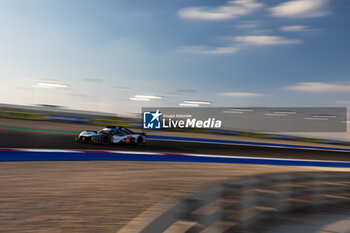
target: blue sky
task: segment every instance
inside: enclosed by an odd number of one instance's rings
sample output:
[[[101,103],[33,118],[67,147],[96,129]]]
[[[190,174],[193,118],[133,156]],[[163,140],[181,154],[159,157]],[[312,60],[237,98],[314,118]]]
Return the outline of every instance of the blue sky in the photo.
[[[54,1],[35,0],[28,1],[0,0],[0,17],[0,102],[18,104],[52,104],[81,109],[121,113],[140,111],[141,106],[177,106],[185,100],[208,100],[215,106],[350,106],[350,13],[350,2],[345,0],[245,0],[223,1],[196,0],[104,1],[90,0]],[[136,95],[154,95],[162,98],[148,101],[129,100]],[[43,88],[38,83],[63,83],[65,87]]]

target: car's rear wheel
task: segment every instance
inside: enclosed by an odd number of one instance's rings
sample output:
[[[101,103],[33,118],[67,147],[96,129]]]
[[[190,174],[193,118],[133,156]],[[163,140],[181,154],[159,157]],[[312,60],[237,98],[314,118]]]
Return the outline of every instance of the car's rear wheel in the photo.
[[[137,137],[136,144],[139,145],[143,145],[145,142],[144,138],[142,136],[138,136],[140,137]]]
[[[101,143],[104,145],[106,145],[110,144],[111,140],[111,139],[110,135],[104,134],[106,135],[102,135],[101,139]]]

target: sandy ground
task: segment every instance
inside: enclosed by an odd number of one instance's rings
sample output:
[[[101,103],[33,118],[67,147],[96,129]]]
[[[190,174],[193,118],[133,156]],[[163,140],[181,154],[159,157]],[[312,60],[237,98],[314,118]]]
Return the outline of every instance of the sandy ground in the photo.
[[[8,233],[15,232],[48,232],[52,233],[59,232],[72,232],[76,233],[83,232],[117,232],[128,224],[128,222],[138,216],[146,210],[160,203],[174,204],[182,198],[216,183],[235,179],[239,176],[286,171],[309,171],[311,168],[252,165],[224,164],[178,163],[152,162],[117,162],[20,162],[0,163],[0,232]],[[162,206],[163,210],[171,206]]]
[[[302,232],[315,233],[350,233],[350,213],[349,209],[326,208],[318,209],[318,212],[305,215],[301,213],[298,215],[288,215],[280,220],[284,224],[279,224],[269,229],[264,233],[281,233],[279,232],[288,233]]]

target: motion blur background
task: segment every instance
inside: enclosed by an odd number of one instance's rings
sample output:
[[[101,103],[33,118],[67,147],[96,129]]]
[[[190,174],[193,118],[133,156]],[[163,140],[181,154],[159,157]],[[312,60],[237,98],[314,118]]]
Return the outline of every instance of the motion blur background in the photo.
[[[207,192],[214,193],[217,203],[245,204],[244,191],[255,209],[255,201],[264,201],[264,195],[255,190],[261,190],[270,195],[263,209],[268,214],[271,209],[280,216],[280,199],[294,207],[289,197],[294,197],[296,202],[307,204],[304,210],[308,210],[322,199],[334,199],[338,205],[335,211],[338,216],[330,218],[328,210],[319,212],[325,219],[342,219],[350,228],[348,213],[340,200],[349,200],[349,147],[350,143],[349,114],[339,122],[347,127],[347,132],[322,133],[264,132],[234,128],[220,130],[156,131],[147,132],[148,142],[142,148],[131,145],[96,145],[75,143],[74,136],[85,129],[98,130],[107,125],[119,125],[141,130],[141,107],[221,107],[237,114],[237,110],[270,107],[271,112],[263,112],[267,117],[289,117],[288,113],[274,112],[273,107],[283,110],[293,107],[350,107],[350,0],[136,0],[132,1],[120,0],[0,0],[0,162],[0,232],[141,232],[135,228],[138,222],[152,230],[152,221],[176,203],[188,210],[192,208],[190,195],[198,193],[195,203],[207,203],[214,199],[202,199]],[[187,227],[203,227],[216,221],[225,226],[226,220],[210,215],[206,220],[196,215],[184,222]],[[316,222],[313,230],[295,230],[295,226],[290,226],[291,232],[317,232],[326,223],[318,218],[307,221],[302,217],[290,222],[308,227],[310,222]],[[227,201],[220,190],[208,188],[215,185],[228,187],[227,193],[232,192],[229,185],[242,185],[233,192],[235,196]],[[331,113],[328,117],[316,114],[308,120],[338,120]],[[179,222],[194,213],[187,212],[170,223]],[[336,233],[343,226],[336,221],[335,228],[324,228]],[[158,158],[164,162],[147,161],[151,158]],[[345,172],[337,174],[328,172],[333,170]],[[274,176],[264,176],[268,173],[279,173]],[[223,207],[219,205],[219,214]]]
[[[141,107],[209,106],[262,107],[346,107],[350,105],[349,58],[349,2],[345,0],[332,1],[328,0],[262,1],[253,0],[231,1],[132,1],[40,1],[1,0],[1,14],[0,58],[0,103],[33,106],[41,106],[108,113],[107,115],[134,117],[141,112]],[[350,136],[343,134],[327,136],[339,139]]]

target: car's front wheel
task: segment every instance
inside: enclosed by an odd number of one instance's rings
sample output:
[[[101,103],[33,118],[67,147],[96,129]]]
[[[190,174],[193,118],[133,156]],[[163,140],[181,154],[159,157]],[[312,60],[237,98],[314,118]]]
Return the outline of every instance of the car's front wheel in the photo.
[[[111,143],[111,139],[110,135],[104,134],[106,135],[102,135],[101,139],[101,143],[104,145],[107,145]]]

